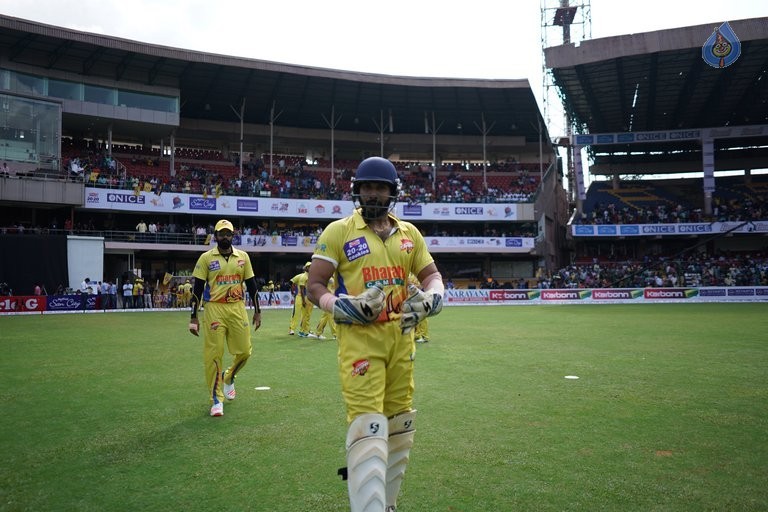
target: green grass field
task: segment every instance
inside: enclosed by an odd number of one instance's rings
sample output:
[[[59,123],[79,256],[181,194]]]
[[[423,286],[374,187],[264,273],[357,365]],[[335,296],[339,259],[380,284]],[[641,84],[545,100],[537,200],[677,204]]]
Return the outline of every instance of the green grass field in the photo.
[[[768,510],[768,304],[631,305],[447,308],[431,322],[431,343],[417,346],[416,372],[417,435],[399,503],[400,512],[471,511],[639,511]],[[0,510],[71,511],[347,511],[346,485],[335,474],[344,461],[345,418],[336,371],[336,343],[287,336],[289,311],[264,311],[263,328],[255,335],[253,357],[238,379],[238,400],[226,405],[224,418],[210,418],[202,370],[201,341],[186,332],[188,314],[183,312],[0,317],[0,381],[2,392]]]

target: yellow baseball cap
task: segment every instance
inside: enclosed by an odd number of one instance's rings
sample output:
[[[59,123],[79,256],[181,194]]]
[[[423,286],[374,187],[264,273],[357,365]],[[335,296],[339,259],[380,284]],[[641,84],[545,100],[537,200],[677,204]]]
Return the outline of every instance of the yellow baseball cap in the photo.
[[[232,223],[228,220],[222,219],[217,222],[215,226],[215,231],[217,232],[221,230],[227,229],[228,230],[234,232],[234,228]]]

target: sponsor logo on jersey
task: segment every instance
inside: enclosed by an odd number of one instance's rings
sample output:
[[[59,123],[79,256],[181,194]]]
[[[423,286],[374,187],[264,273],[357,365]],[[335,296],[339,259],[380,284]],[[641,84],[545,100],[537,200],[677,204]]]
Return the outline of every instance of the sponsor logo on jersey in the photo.
[[[245,260],[241,259],[238,259],[237,262],[237,266],[240,267],[244,267],[245,263]]]
[[[221,322],[212,322],[210,325],[210,330],[212,330],[214,331],[218,329],[221,324],[219,323]]]
[[[220,264],[218,260],[214,260],[209,263],[208,268],[210,271],[220,270]]]
[[[400,248],[401,251],[405,251],[408,255],[409,254],[414,250],[414,242],[408,239],[401,239]]]
[[[350,262],[370,253],[370,248],[365,237],[360,237],[353,240],[351,240],[345,243],[343,249],[345,254]]]
[[[376,266],[374,267],[363,267],[361,271],[363,279],[367,287],[377,284],[381,284],[382,286],[393,285],[405,285],[407,274],[404,268],[395,266]]]
[[[229,275],[216,275],[216,283],[220,285],[227,285],[240,284],[241,280],[239,275],[235,274]]]
[[[351,376],[364,376],[367,372],[370,366],[370,362],[366,359],[356,360],[352,365],[352,369]]]

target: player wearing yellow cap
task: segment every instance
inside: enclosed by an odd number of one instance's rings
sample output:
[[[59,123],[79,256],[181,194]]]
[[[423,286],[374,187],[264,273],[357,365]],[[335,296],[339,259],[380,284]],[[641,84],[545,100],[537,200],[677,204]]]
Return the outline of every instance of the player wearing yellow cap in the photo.
[[[199,256],[193,274],[195,281],[191,302],[192,312],[188,330],[197,337],[201,325],[196,315],[207,284],[210,296],[206,301],[202,323],[204,334],[204,368],[209,394],[211,416],[223,416],[223,399],[233,400],[236,396],[234,380],[249,358],[252,351],[251,336],[244,297],[243,283],[252,297],[257,297],[257,289],[250,257],[247,253],[232,247],[234,228],[229,220],[219,220],[215,227],[214,234],[217,246]],[[252,322],[255,330],[261,326],[261,311],[256,300]],[[231,366],[224,370],[222,361],[225,343],[233,359]]]
[[[308,285],[310,299],[325,311],[332,312],[337,323],[338,343],[338,369],[347,412],[348,428],[346,439],[347,459],[346,472],[350,505],[353,512],[368,510],[394,510],[414,439],[416,412],[413,408],[415,346],[413,329],[420,321],[441,311],[444,288],[440,274],[421,234],[411,223],[400,220],[391,213],[397,198],[400,183],[394,165],[384,158],[372,157],[360,163],[352,183],[352,196],[357,209],[349,216],[330,223],[320,236],[314,250]],[[408,273],[415,274],[424,287],[424,292],[408,284]],[[335,293],[329,291],[327,284],[335,273],[337,289]]]

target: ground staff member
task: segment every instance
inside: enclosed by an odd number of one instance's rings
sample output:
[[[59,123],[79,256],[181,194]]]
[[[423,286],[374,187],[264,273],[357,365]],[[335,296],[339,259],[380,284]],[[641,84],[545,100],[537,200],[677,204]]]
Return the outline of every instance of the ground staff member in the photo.
[[[202,325],[205,339],[204,350],[204,368],[211,406],[210,416],[223,416],[223,399],[234,400],[236,396],[234,378],[246,363],[252,352],[251,336],[244,298],[243,283],[252,296],[256,296],[257,288],[249,255],[245,252],[232,247],[233,225],[227,220],[219,220],[215,226],[214,236],[217,243],[216,247],[202,254],[197,261],[193,274],[195,281],[191,302],[192,310],[189,331],[198,337],[200,325],[197,314],[206,283],[210,289],[210,298],[206,300]],[[233,360],[231,366],[224,371],[222,363],[225,342]],[[261,311],[256,301],[253,322],[255,331],[261,324]]]
[[[439,313],[444,290],[441,277],[418,229],[391,214],[399,191],[399,181],[394,165],[386,159],[374,157],[360,163],[352,184],[356,209],[351,216],[332,222],[320,235],[313,255],[308,287],[310,299],[325,311],[332,311],[337,324],[339,372],[349,425],[346,441],[348,489],[352,512],[394,510],[414,437],[413,376],[415,347],[413,329],[423,318]],[[414,273],[424,286],[424,292],[408,285],[408,273]],[[329,292],[327,284],[334,272],[336,277],[336,294]]]

